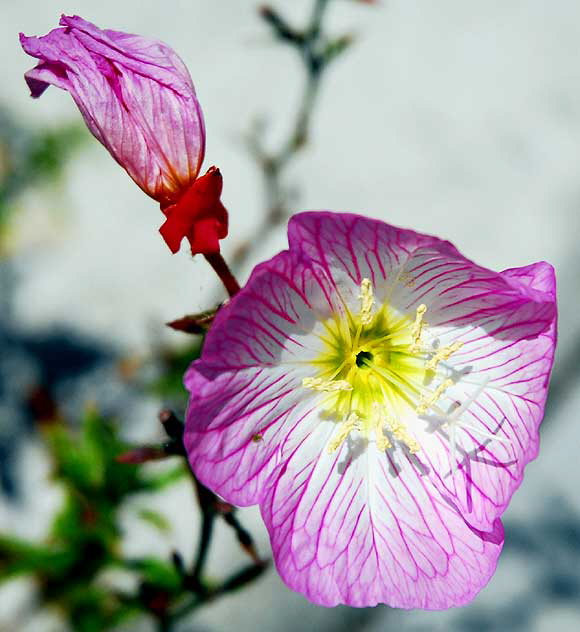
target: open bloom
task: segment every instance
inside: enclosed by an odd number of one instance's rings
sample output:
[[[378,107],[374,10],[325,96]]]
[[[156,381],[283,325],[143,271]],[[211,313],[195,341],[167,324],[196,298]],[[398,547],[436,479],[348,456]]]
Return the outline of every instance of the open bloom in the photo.
[[[24,75],[33,97],[39,97],[51,84],[69,92],[75,101],[89,129],[145,192],[159,202],[168,219],[160,231],[173,252],[177,251],[184,236],[189,239],[193,253],[219,252],[219,240],[227,235],[227,213],[220,200],[222,184],[220,172],[213,167],[204,177],[197,179],[205,153],[205,132],[202,114],[190,75],[182,61],[171,48],[160,42],[139,36],[111,30],[103,30],[77,16],[61,16],[60,26],[42,37],[20,36],[22,46],[28,54],[39,59],[39,64]]]
[[[383,602],[395,607],[441,609],[466,603],[491,579],[503,543],[502,514],[523,477],[524,466],[538,454],[538,429],[543,413],[556,338],[555,279],[550,264],[540,263],[495,274],[463,257],[450,243],[355,215],[314,212],[295,215],[289,223],[289,248],[255,269],[247,285],[217,314],[200,358],[192,364],[184,379],[190,393],[185,440],[191,465],[201,481],[231,503],[243,506],[258,503],[269,531],[277,568],[286,583],[318,604],[368,606]]]

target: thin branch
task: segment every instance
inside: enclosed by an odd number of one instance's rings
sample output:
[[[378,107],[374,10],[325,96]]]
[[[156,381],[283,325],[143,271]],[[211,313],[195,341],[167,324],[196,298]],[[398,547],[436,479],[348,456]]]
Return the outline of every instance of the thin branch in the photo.
[[[211,541],[216,514],[214,506],[216,498],[214,494],[198,481],[194,475],[194,481],[198,498],[198,503],[200,507],[202,515],[202,525],[195,559],[191,573],[186,579],[187,587],[192,589],[197,593],[203,594],[204,590],[202,580]]]
[[[272,6],[261,7],[261,16],[271,28],[279,41],[293,47],[301,58],[305,73],[304,87],[299,107],[292,126],[286,139],[276,151],[270,151],[265,148],[260,127],[256,126],[247,136],[247,146],[261,173],[266,203],[266,216],[250,242],[239,246],[232,259],[233,268],[238,268],[249,255],[251,246],[265,239],[271,230],[282,223],[288,214],[289,193],[284,180],[284,172],[292,160],[301,152],[308,142],[312,118],[324,74],[330,63],[344,51],[352,41],[349,35],[333,39],[324,34],[323,23],[330,0],[315,0],[308,24],[303,30],[294,29]]]
[[[233,574],[222,583],[209,589],[204,597],[195,596],[173,612],[170,619],[172,625],[188,615],[200,606],[210,602],[220,596],[234,591],[244,586],[258,578],[270,567],[268,562],[252,563],[244,567],[239,571]]]

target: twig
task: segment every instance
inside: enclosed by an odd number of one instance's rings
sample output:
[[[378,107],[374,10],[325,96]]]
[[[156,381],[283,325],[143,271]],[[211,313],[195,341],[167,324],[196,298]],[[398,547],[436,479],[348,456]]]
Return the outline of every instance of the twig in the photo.
[[[202,523],[196,554],[190,572],[186,572],[181,555],[175,551],[172,555],[173,564],[182,578],[183,597],[192,592],[193,597],[183,606],[171,614],[169,602],[165,607],[148,607],[149,611],[156,620],[159,631],[169,632],[177,621],[197,607],[213,599],[217,596],[240,587],[261,575],[269,563],[259,557],[250,534],[241,524],[235,514],[236,508],[221,500],[198,480],[189,467],[202,517]],[[216,519],[220,517],[231,527],[242,549],[252,559],[252,564],[244,568],[216,587],[208,585],[204,577],[206,563],[209,552]],[[164,410],[159,413],[159,418],[169,439],[167,442],[153,446],[139,446],[125,453],[117,460],[127,464],[135,464],[176,455],[187,456],[183,442],[184,424],[171,410]]]
[[[216,515],[216,509],[215,507],[217,498],[212,492],[199,482],[197,478],[193,476],[195,486],[202,515],[202,524],[196,557],[194,563],[191,573],[186,579],[186,585],[197,593],[202,595],[205,591],[203,584],[203,574],[213,532]]]
[[[195,596],[180,607],[172,614],[170,620],[172,624],[180,620],[202,605],[206,604],[221,595],[226,594],[244,586],[260,577],[269,566],[269,561],[251,564],[244,567],[239,571],[233,574],[221,584],[209,589],[204,597]]]
[[[287,138],[277,151],[269,151],[264,147],[260,128],[256,128],[247,136],[247,145],[260,170],[264,188],[266,204],[266,216],[250,243],[242,244],[235,252],[232,259],[233,268],[238,268],[245,260],[250,252],[251,245],[262,241],[270,231],[284,221],[288,212],[288,192],[284,182],[284,171],[295,156],[305,147],[308,142],[312,116],[320,89],[322,78],[329,65],[352,41],[349,35],[330,40],[323,32],[323,19],[331,0],[315,0],[309,22],[304,30],[296,30],[275,10],[269,6],[262,7],[260,11],[261,16],[271,28],[278,40],[293,47],[301,58],[306,75],[302,98],[292,127]]]
[[[201,529],[195,557],[190,572],[185,569],[182,556],[177,552],[172,553],[172,562],[181,579],[181,590],[179,594],[171,596],[160,591],[151,594],[152,586],[145,582],[140,585],[140,597],[135,600],[140,603],[147,603],[146,608],[155,619],[159,632],[170,632],[178,621],[192,610],[222,594],[240,587],[258,577],[268,567],[268,562],[259,557],[250,534],[241,524],[235,514],[236,508],[220,499],[197,479],[187,464],[195,488],[202,517]],[[215,522],[219,518],[223,519],[227,525],[231,527],[242,549],[251,558],[252,563],[233,575],[217,586],[210,585],[205,578],[205,568],[214,530]],[[168,441],[156,445],[138,446],[122,454],[116,461],[129,465],[134,465],[173,456],[180,456],[186,459],[186,450],[183,442],[184,424],[171,410],[164,410],[159,413],[159,419],[168,437]],[[177,600],[183,601],[189,594],[191,598],[186,604],[174,609]]]

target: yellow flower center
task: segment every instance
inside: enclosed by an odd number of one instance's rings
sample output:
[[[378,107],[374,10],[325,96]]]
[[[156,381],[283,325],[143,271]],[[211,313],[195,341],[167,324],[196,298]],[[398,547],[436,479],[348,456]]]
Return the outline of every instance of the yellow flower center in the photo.
[[[357,314],[348,310],[342,315],[336,315],[323,323],[324,331],[320,337],[325,350],[312,362],[317,371],[316,376],[303,379],[303,386],[326,394],[322,404],[324,416],[337,422],[340,426],[328,448],[330,453],[339,448],[353,431],[357,431],[383,451],[392,447],[393,441],[404,445],[412,453],[419,451],[420,447],[410,428],[402,421],[412,413],[414,418],[433,407],[453,382],[449,378],[436,385],[438,367],[462,346],[459,342],[437,349],[426,350],[423,340],[427,307],[423,303],[417,306],[414,314],[403,314],[387,302],[377,306],[370,279],[363,279],[360,289],[360,309]]]

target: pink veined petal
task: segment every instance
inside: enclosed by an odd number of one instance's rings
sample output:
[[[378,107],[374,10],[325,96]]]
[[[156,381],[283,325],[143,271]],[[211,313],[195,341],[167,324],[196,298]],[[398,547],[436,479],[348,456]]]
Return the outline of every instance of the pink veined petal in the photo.
[[[310,266],[308,262],[288,251],[283,251],[268,261],[256,266],[244,290],[232,298],[217,314],[211,332],[221,330],[221,335],[208,335],[203,352],[203,364],[206,369],[230,370],[252,366],[273,366],[280,363],[297,362],[305,366],[320,350],[311,346],[315,340],[312,334],[314,329],[321,329],[320,321],[327,319],[335,312],[342,309],[342,305],[332,294],[332,289],[325,276]]]
[[[553,268],[544,263],[498,273],[482,268],[465,258],[450,243],[357,216],[322,213],[303,213],[293,218],[289,231],[291,247],[302,250],[327,271],[347,303],[355,304],[361,278],[372,278],[379,299],[385,298],[403,313],[412,314],[420,303],[427,304],[428,333],[442,346],[459,340],[465,344],[453,357],[450,364],[460,379],[457,386],[449,389],[439,403],[445,411],[455,402],[463,402],[484,382],[487,386],[462,419],[487,434],[496,434],[499,440],[490,440],[470,431],[459,430],[458,470],[454,476],[448,432],[435,423],[437,416],[431,411],[420,419],[406,419],[423,448],[418,457],[432,471],[434,483],[462,512],[466,520],[477,529],[491,530],[521,482],[525,465],[538,454],[538,430],[543,414],[555,347],[556,313]]]
[[[462,417],[463,421],[486,434],[479,434],[468,429],[458,431],[458,462],[453,465],[448,431],[439,426],[434,433],[430,427],[418,440],[424,447],[419,457],[435,474],[434,481],[444,495],[452,499],[468,522],[478,529],[488,530],[503,512],[522,480],[525,465],[538,456],[539,428],[543,415],[555,347],[556,311],[553,293],[535,289],[531,266],[519,279],[528,289],[524,291],[517,285],[505,287],[505,277],[473,266],[464,269],[461,262],[450,262],[447,256],[418,250],[407,268],[413,284],[403,288],[393,297],[408,306],[423,302],[429,305],[429,328],[441,346],[460,340],[464,346],[452,357],[452,375],[461,376],[456,386],[448,389],[439,404],[445,411],[457,402],[462,403],[484,383],[486,387]],[[545,265],[535,267],[543,284],[548,277]]]
[[[239,506],[253,505],[260,501],[270,474],[281,459],[281,445],[295,432],[301,437],[310,431],[310,424],[304,420],[316,403],[306,401],[300,390],[300,377],[294,373],[279,369],[260,369],[253,367],[235,372],[224,372],[209,380],[194,365],[186,376],[185,381],[192,394],[184,439],[186,449],[193,468],[200,481],[226,499]]]
[[[291,251],[301,252],[315,265],[320,266],[339,290],[347,302],[358,296],[359,286],[363,278],[369,278],[375,286],[390,282],[399,281],[409,256],[420,246],[443,242],[435,238],[410,231],[396,228],[379,221],[352,214],[318,211],[300,213],[292,217],[288,226],[288,236]]]
[[[277,569],[285,582],[317,604],[331,606],[343,603],[354,606],[371,606],[381,603],[402,608],[442,609],[467,603],[489,580],[494,571],[503,543],[503,530],[499,519],[489,534],[479,533],[464,522],[458,512],[444,500],[426,475],[400,449],[386,457],[375,450],[366,450],[352,440],[335,453],[327,454],[326,447],[336,427],[332,422],[322,422],[295,449],[276,472],[276,478],[260,506],[269,531]]]
[[[283,252],[255,269],[244,290],[219,311],[205,344],[202,357],[192,365],[183,381],[191,394],[185,433],[185,443],[192,467],[202,482],[235,504],[246,505],[259,502],[272,469],[279,463],[283,453],[282,444],[295,436],[299,438],[310,432],[310,424],[304,420],[321,397],[302,387],[302,378],[313,374],[308,362],[319,353],[319,339],[312,335],[312,329],[320,326],[319,319],[328,316],[330,309],[327,284],[299,260],[288,252]]]
[[[145,69],[146,76],[171,89],[186,97],[195,92],[191,78],[185,65],[179,56],[173,50],[163,42],[141,36],[108,29],[101,29],[78,16],[68,16],[62,15],[60,21],[60,25],[76,30],[77,36],[86,48],[94,53],[118,62],[131,69],[137,74],[142,74]]]
[[[531,292],[539,292],[547,294],[553,299],[556,300],[556,281],[553,267],[547,262],[541,261],[527,266],[505,270],[500,274],[512,283],[517,283],[520,288],[524,291]]]
[[[194,181],[203,161],[205,146],[205,132],[202,114],[189,76],[183,63],[171,49],[162,43],[134,35],[102,30],[78,17],[62,17],[61,22],[66,28],[55,29],[43,37],[21,37],[21,44],[27,53],[39,59],[40,63],[25,75],[33,97],[39,97],[50,84],[70,92],[90,130],[144,191],[164,205],[175,202],[181,191]]]

